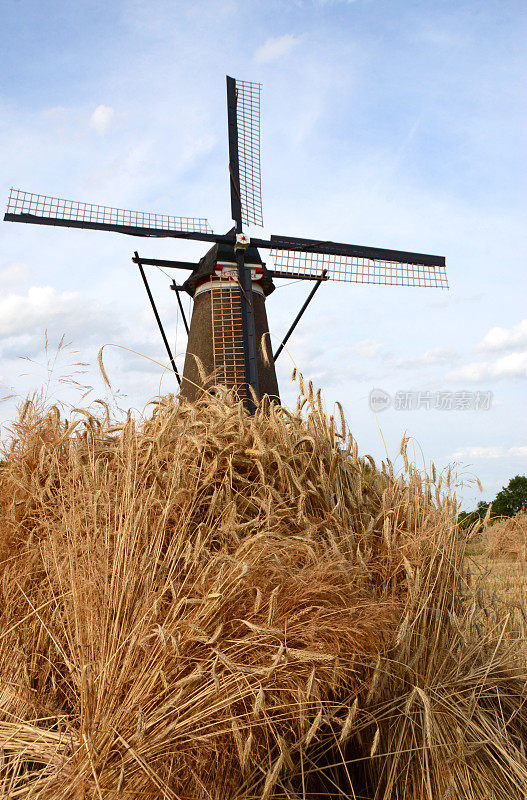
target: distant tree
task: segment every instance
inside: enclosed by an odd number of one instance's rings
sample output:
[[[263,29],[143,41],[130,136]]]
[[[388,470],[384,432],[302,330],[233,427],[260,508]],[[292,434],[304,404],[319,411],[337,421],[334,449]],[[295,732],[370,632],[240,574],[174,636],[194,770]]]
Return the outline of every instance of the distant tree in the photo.
[[[509,481],[507,487],[503,487],[496,497],[492,504],[491,518],[498,517],[509,517],[514,515],[523,509],[527,509],[527,476],[523,476],[517,475]],[[475,510],[468,512],[460,512],[458,520],[461,527],[466,528],[478,520],[483,520],[490,506],[490,502],[479,501]]]
[[[461,512],[458,517],[458,521],[462,528],[467,528],[478,520],[482,520],[485,516],[489,507],[490,502],[479,501],[476,510],[469,512]]]
[[[517,513],[523,509],[527,509],[527,476],[523,476],[517,475],[509,481],[507,487],[503,487],[494,500],[492,511],[493,516],[503,516],[510,517]]]

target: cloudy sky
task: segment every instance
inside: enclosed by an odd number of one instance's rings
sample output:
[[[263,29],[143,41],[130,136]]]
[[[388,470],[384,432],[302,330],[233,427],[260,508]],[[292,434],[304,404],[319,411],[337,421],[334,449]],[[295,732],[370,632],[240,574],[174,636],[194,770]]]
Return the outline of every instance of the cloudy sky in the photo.
[[[124,208],[207,218],[217,232],[230,228],[228,197],[225,74],[262,83],[262,158],[265,231],[446,255],[450,291],[325,283],[277,364],[283,399],[293,404],[297,391],[289,379],[294,364],[324,390],[329,409],[339,399],[363,454],[395,457],[402,434],[412,434],[418,463],[457,464],[465,506],[492,497],[514,474],[527,472],[526,390],[527,386],[526,236],[525,4],[519,0],[264,0],[111,0],[4,0],[0,5],[0,193],[6,201],[10,187]],[[0,255],[0,394],[0,420],[6,428],[18,399],[47,379],[45,337],[51,356],[63,334],[73,346],[59,357],[48,391],[49,397],[74,398],[63,377],[82,370],[71,365],[78,361],[95,363],[99,347],[105,344],[105,363],[122,405],[140,409],[157,391],[174,391],[176,382],[155,363],[166,359],[132,256],[134,248],[146,256],[197,260],[207,248],[196,243],[142,241],[114,234],[2,223]],[[310,287],[305,282],[283,285],[268,301],[271,332],[278,343]],[[181,363],[186,341],[168,276],[151,268],[152,286]],[[104,396],[105,389],[95,368],[73,378],[94,387],[91,398]],[[373,414],[368,402],[371,390],[388,397],[388,407]],[[470,483],[476,474],[483,481],[483,496]]]

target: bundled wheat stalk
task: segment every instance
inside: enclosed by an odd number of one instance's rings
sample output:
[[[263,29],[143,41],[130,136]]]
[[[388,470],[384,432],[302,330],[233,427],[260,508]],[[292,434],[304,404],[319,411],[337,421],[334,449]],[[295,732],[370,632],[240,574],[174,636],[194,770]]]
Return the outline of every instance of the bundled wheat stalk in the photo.
[[[407,461],[401,474],[360,456],[343,420],[326,416],[319,396],[302,384],[303,395],[294,414],[271,404],[251,418],[228,393],[192,406],[169,397],[156,402],[150,418],[114,426],[108,416],[80,413],[65,421],[55,409],[43,412],[32,402],[25,404],[0,471],[0,797],[62,800],[136,798],[196,800],[345,797],[394,798],[521,798],[526,783],[524,673],[508,653],[499,618],[483,619],[481,603],[464,601],[463,543],[455,523],[455,502],[437,481],[424,477]]]
[[[488,544],[488,553],[490,558],[495,559],[505,559],[511,561],[527,561],[527,510],[522,510],[512,517],[502,519],[489,525],[487,530]]]

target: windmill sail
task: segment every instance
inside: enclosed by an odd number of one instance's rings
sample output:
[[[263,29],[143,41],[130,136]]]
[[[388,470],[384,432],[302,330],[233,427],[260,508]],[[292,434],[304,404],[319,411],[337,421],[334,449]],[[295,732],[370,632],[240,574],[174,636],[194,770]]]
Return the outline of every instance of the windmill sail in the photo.
[[[357,283],[440,288],[447,289],[448,285],[445,266],[424,264],[395,260],[339,255],[307,251],[279,249],[270,251],[270,256],[274,264],[274,268],[284,276],[289,272],[296,277],[306,276],[312,278],[319,278],[327,269],[327,279]]]
[[[277,272],[318,279],[324,270],[328,271],[325,278],[332,280],[361,283],[442,288],[448,289],[444,257],[434,255],[318,240],[311,240],[294,237],[274,236],[270,239],[270,254]]]
[[[212,234],[212,229],[205,218],[190,218],[133,211],[74,201],[31,193],[16,189],[11,189],[4,220],[70,227],[91,228],[148,236],[165,235],[172,233],[197,233]]]
[[[232,217],[238,223],[240,215],[242,223],[263,226],[261,187],[260,132],[260,102],[261,84],[234,79],[227,77],[227,88],[229,124],[229,140]]]

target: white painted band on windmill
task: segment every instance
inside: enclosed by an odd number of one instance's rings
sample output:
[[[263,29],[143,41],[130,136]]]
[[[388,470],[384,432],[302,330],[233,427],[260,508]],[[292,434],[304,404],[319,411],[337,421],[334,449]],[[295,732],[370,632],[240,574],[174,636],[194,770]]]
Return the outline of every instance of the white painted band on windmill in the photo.
[[[204,292],[213,290],[231,288],[232,284],[238,285],[238,276],[227,279],[218,278],[206,281],[197,287],[194,293],[194,299]],[[253,280],[252,285],[252,289],[253,293],[261,295],[265,299],[264,290]]]
[[[238,273],[238,267],[236,262],[224,261],[218,261],[215,266],[214,273],[219,278],[237,279]],[[263,274],[263,269],[261,264],[256,264],[245,262],[245,267],[251,269],[252,282],[262,280]]]

